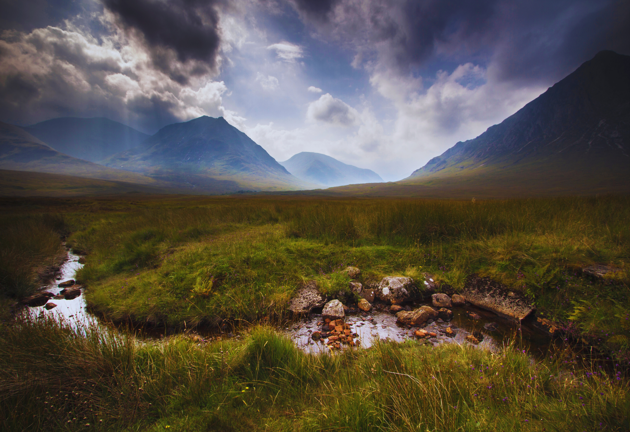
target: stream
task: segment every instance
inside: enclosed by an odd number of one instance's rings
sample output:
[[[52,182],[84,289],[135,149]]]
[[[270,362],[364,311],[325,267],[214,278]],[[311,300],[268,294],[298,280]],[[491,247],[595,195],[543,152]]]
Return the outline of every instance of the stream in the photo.
[[[447,323],[439,319],[427,325],[423,329],[437,336],[423,339],[423,343],[435,345],[446,343],[469,344],[465,337],[474,333],[480,340],[478,348],[496,351],[516,338],[520,346],[526,349],[535,358],[546,355],[552,339],[540,331],[523,323],[519,325],[489,312],[467,305],[463,307],[453,307],[453,319]],[[58,284],[75,279],[77,271],[84,266],[79,261],[80,257],[68,250],[67,259],[61,267],[57,278],[42,289],[58,296],[50,299],[48,303],[53,303],[57,306],[49,310],[43,306],[25,308],[24,313],[33,318],[47,316],[62,319],[77,329],[94,324],[99,325],[99,319],[88,311],[83,293],[74,299],[66,300],[59,294],[63,289]],[[396,316],[384,310],[374,310],[368,313],[363,312],[347,316],[345,322],[357,346],[368,348],[379,340],[387,340],[398,342],[417,339],[414,334],[416,328],[400,327],[396,322]],[[312,339],[313,332],[321,331],[325,324],[321,314],[312,313],[306,318],[292,323],[285,331],[298,347],[306,352],[316,354],[329,352],[324,338],[317,340]],[[165,336],[165,331],[156,332],[150,329],[140,329],[143,336],[156,339]],[[495,329],[488,329],[487,324],[494,324]],[[453,332],[449,336],[446,329],[450,327]],[[474,313],[476,319],[471,318],[470,313]],[[349,346],[342,345],[343,350]],[[235,336],[230,333],[227,337]]]

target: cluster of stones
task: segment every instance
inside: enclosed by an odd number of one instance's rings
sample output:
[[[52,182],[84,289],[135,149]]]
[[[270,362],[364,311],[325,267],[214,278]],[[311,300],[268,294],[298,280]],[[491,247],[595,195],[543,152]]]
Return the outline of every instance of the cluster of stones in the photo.
[[[465,305],[467,300],[463,295],[455,294],[451,297],[443,293],[435,293],[431,295],[431,306],[425,305],[413,309],[408,305],[422,299],[422,293],[411,278],[407,277],[388,276],[383,278],[378,285],[367,288],[355,280],[349,283],[351,290],[360,297],[357,307],[363,313],[369,312],[375,307],[373,303],[377,301],[387,306],[389,312],[396,315],[398,325],[409,328],[425,326],[435,321],[450,322],[453,316],[452,307]],[[325,296],[320,293],[315,282],[311,281],[301,288],[290,304],[289,309],[296,314],[301,315],[308,314],[312,309],[322,307],[323,322],[317,323],[321,326],[321,331],[314,331],[311,336],[313,340],[321,341],[332,349],[339,349],[344,345],[354,346],[358,345],[357,335],[345,321],[345,312],[349,308],[336,299],[327,302]],[[437,285],[430,275],[424,274],[424,294],[436,291]],[[421,339],[436,338],[438,334],[421,328],[413,332],[415,336]],[[356,279],[361,271],[355,267],[348,267],[345,271],[351,279]],[[466,340],[476,345],[484,338],[479,334],[467,335]],[[457,335],[454,327],[448,326],[444,332],[449,338]],[[472,312],[471,318],[480,319],[478,315]],[[384,306],[376,305],[377,309]]]
[[[48,310],[55,308],[58,305],[48,300],[52,299],[59,300],[71,300],[81,295],[81,287],[76,284],[74,280],[70,280],[57,285],[64,290],[62,290],[56,295],[47,291],[42,291],[32,295],[22,300],[22,303],[28,306],[33,307],[43,306]]]
[[[344,319],[331,320],[330,318],[326,318],[323,322],[318,323],[318,325],[322,325],[322,330],[313,332],[311,336],[314,340],[318,340],[322,341],[331,349],[341,349],[342,345],[356,346],[360,343],[357,339],[358,335],[352,331],[350,324],[344,322]]]

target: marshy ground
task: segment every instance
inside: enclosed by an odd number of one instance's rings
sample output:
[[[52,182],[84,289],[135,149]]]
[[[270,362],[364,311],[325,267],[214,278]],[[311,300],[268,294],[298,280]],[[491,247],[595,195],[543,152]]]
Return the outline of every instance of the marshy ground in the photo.
[[[630,199],[626,197],[537,199],[494,201],[365,200],[259,196],[255,197],[139,197],[103,199],[5,199],[0,204],[0,277],[3,317],[0,339],[0,419],[5,430],[72,430],[90,428],[106,430],[481,430],[626,430],[630,428],[627,371],[630,342]],[[341,271],[349,265],[361,268],[360,282],[369,287],[385,276],[419,277],[426,272],[434,276],[439,286],[454,292],[461,291],[472,273],[491,278],[535,303],[538,316],[560,323],[566,336],[603,354],[598,362],[589,362],[561,340],[536,363],[517,341],[500,350],[483,350],[464,344],[377,343],[370,349],[354,349],[323,356],[306,355],[282,331],[291,318],[286,308],[296,289],[313,279],[324,294],[352,298],[348,276]],[[107,321],[148,326],[181,334],[160,340],[140,340],[128,332],[101,327],[79,331],[61,323],[17,320],[9,313],[13,303],[37,290],[47,267],[55,266],[63,252],[60,237],[87,261],[77,275],[90,309]],[[191,328],[228,327],[242,337],[202,342],[192,337]],[[615,269],[602,278],[591,277],[580,270],[595,263]]]

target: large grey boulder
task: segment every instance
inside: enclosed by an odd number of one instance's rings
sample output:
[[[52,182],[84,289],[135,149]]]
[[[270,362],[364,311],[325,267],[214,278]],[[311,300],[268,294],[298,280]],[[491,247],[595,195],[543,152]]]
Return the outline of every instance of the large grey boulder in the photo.
[[[326,303],[322,311],[322,317],[332,319],[330,320],[343,319],[345,315],[343,304],[339,300],[335,299]]]
[[[289,303],[288,309],[294,314],[299,315],[308,314],[312,309],[323,307],[326,301],[326,297],[318,291],[316,281],[308,281],[305,286],[298,290],[293,298]]]
[[[412,279],[407,277],[394,277],[390,276],[382,279],[376,291],[377,298],[384,302],[392,304],[401,304],[405,302],[411,301],[417,298],[418,293]]]

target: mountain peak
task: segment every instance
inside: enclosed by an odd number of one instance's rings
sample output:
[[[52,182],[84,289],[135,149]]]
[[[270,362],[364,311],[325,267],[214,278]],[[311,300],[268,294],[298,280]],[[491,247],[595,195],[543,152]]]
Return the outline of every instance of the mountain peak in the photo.
[[[368,169],[363,169],[343,163],[330,156],[314,152],[300,152],[284,162],[280,162],[291,174],[305,181],[312,182],[323,186],[328,187],[362,183],[374,183],[383,181],[379,175]]]

